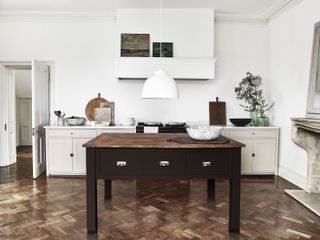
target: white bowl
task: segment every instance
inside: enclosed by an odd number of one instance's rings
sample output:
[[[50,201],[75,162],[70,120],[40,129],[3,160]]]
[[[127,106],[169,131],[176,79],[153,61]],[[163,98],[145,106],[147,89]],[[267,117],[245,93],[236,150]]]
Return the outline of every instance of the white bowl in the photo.
[[[220,135],[223,128],[224,127],[216,126],[192,126],[187,128],[188,135],[193,139],[196,140],[212,140],[217,139]]]
[[[120,118],[118,122],[119,125],[122,126],[133,126],[135,123],[135,119],[133,118]]]
[[[110,122],[108,122],[104,121],[103,123],[102,121],[102,126],[110,126]]]

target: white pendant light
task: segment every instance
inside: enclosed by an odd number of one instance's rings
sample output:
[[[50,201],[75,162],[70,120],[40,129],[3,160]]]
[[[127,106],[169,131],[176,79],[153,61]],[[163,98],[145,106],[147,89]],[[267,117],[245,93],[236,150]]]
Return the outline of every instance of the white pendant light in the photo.
[[[174,99],[179,98],[179,94],[176,82],[173,78],[166,74],[166,72],[161,69],[158,69],[158,70],[154,72],[152,76],[147,79],[144,84],[142,91],[141,98],[154,99]],[[162,0],[160,0],[160,57],[161,59],[162,51]]]
[[[154,74],[145,81],[142,91],[141,98],[156,99],[174,99],[179,98],[179,94],[177,86],[175,80],[168,75],[167,75],[165,71],[164,71],[160,69],[156,71],[155,70]]]

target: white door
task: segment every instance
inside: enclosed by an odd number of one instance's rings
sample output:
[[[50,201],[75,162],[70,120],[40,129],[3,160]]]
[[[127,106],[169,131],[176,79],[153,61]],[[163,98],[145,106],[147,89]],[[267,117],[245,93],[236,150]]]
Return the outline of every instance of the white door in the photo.
[[[4,66],[0,64],[0,108],[2,112],[2,114],[0,114],[0,160],[0,166],[6,166],[9,164],[8,151],[8,146],[7,127],[7,101],[6,94],[7,90],[6,85],[6,80],[5,82],[7,70]]]
[[[253,159],[252,166],[253,172],[258,173],[270,173],[274,174],[275,170],[276,156],[276,139],[265,139],[261,140],[256,140],[254,146],[254,150],[255,156]]]
[[[32,138],[33,160],[33,178],[37,178],[40,174],[44,172],[46,167],[45,156],[46,156],[45,149],[45,135],[44,126],[49,124],[50,121],[49,116],[49,68],[47,64],[34,60],[32,62],[32,130],[33,134]]]
[[[1,108],[0,120],[0,166],[7,166],[16,162],[16,139],[15,134],[16,136],[15,119],[15,83],[14,74],[13,70],[11,70],[0,64],[0,110]]]
[[[19,130],[19,145],[24,146],[31,146],[32,144],[32,102],[31,98],[19,98],[18,103],[18,114],[19,118],[18,122]]]
[[[15,77],[14,70],[11,70],[7,69],[8,73],[7,86],[7,128],[9,151],[9,165],[16,163],[16,103],[15,82]]]

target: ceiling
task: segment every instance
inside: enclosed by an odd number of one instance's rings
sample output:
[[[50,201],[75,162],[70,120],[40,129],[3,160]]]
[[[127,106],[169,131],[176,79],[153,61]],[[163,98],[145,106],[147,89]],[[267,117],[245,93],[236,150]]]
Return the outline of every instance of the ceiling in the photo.
[[[0,11],[75,11],[114,11],[118,8],[146,8],[159,7],[160,0],[27,0],[0,0]],[[214,8],[217,12],[222,13],[245,15],[260,15],[272,8],[275,4],[279,4],[279,2],[284,2],[284,0],[162,0],[162,6],[169,8]]]

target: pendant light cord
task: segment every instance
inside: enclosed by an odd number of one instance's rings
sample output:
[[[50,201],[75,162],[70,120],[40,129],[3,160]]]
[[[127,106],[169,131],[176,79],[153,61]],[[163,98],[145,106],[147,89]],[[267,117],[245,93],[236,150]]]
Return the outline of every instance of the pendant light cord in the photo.
[[[160,47],[160,54],[159,56],[161,59],[162,55],[162,0],[159,0],[160,9],[159,14],[160,15],[159,18],[160,24],[159,22],[160,30],[160,35],[159,33],[160,37],[160,43],[159,41]]]

